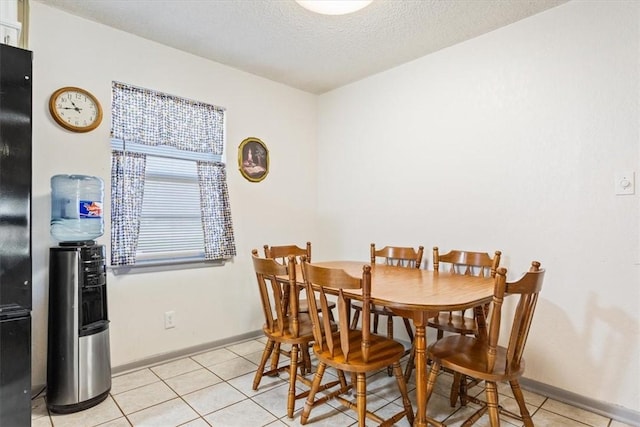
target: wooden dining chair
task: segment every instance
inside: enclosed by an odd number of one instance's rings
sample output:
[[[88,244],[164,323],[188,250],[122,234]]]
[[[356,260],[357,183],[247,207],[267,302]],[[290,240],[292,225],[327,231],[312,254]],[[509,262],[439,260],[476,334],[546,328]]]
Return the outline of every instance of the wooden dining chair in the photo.
[[[499,268],[496,275],[493,300],[490,306],[488,331],[481,331],[478,337],[471,335],[453,335],[444,337],[428,347],[427,354],[432,363],[428,377],[426,391],[427,403],[431,395],[441,367],[454,372],[454,383],[463,375],[485,381],[486,402],[471,396],[466,396],[469,400],[481,406],[462,426],[469,426],[479,419],[485,412],[489,412],[490,426],[500,426],[499,416],[500,412],[523,422],[526,427],[534,426],[525,404],[523,394],[518,381],[525,369],[523,354],[528,334],[532,321],[539,293],[543,285],[544,272],[537,261],[533,261],[530,270],[519,279],[513,282],[506,282],[506,269]],[[503,307],[503,300],[510,297],[517,298],[517,304],[512,316],[510,333],[507,347],[498,345],[503,320],[508,318]],[[508,382],[520,411],[519,415],[508,411],[498,404],[497,382]]]
[[[370,250],[370,261],[373,266],[379,258],[383,259],[385,264],[395,266],[406,268],[414,268],[419,269],[421,265],[424,250],[424,246],[419,246],[418,251],[411,247],[404,247],[386,246],[379,250],[375,248],[375,243],[371,243]],[[411,343],[414,339],[413,330],[409,319],[399,316],[385,306],[372,305],[369,310],[373,316],[373,332],[378,333],[379,316],[386,316],[387,320],[387,338],[394,339],[393,333],[394,317],[401,317]],[[351,326],[352,329],[356,329],[363,307],[359,301],[354,301],[352,305],[354,311]],[[387,375],[392,376],[392,370],[389,366]]]
[[[457,250],[453,250],[445,254],[440,254],[437,246],[433,248],[433,267],[434,271],[440,271],[441,264],[448,264],[448,271],[455,274],[473,275],[487,277],[495,277],[496,271],[499,265],[501,257],[501,251],[496,251],[493,258],[487,253]],[[474,315],[470,317],[465,315],[465,311],[458,312],[441,312],[429,321],[428,326],[437,329],[437,339],[443,338],[445,332],[455,333],[465,335],[470,334],[474,334],[478,331]]]
[[[390,426],[405,416],[411,425],[414,417],[399,359],[404,355],[404,347],[397,341],[371,333],[370,322],[371,265],[364,265],[362,277],[353,277],[341,269],[327,268],[310,264],[303,258],[302,269],[308,295],[307,299],[312,306],[310,309],[315,339],[312,347],[318,360],[316,375],[300,419],[301,424],[307,424],[313,407],[334,398],[340,403],[350,409],[356,409],[358,416],[358,426],[364,427],[367,418]],[[385,420],[367,409],[367,374],[381,369],[392,364],[402,399],[403,410]],[[337,390],[316,400],[315,398],[327,366],[337,369],[339,378],[343,378],[345,372],[351,373],[351,385]],[[362,297],[362,329],[351,329],[349,321],[351,300],[349,296],[345,295],[344,290],[352,290],[359,291]],[[328,292],[337,293],[338,332],[333,332],[330,328],[328,313],[329,308],[327,296]],[[355,384],[357,401],[353,402],[345,394]],[[317,300],[321,304],[314,308]]]
[[[303,368],[298,374],[298,368],[303,366],[298,363],[299,355],[308,355],[309,343],[314,339],[311,320],[308,314],[299,312],[298,289],[299,285],[296,280],[295,258],[290,256],[286,265],[280,264],[269,258],[260,258],[256,249],[252,251],[253,264],[257,279],[265,322],[263,328],[267,341],[253,381],[253,389],[257,390],[263,376],[271,376],[285,370],[289,370],[289,386],[287,402],[287,416],[292,419],[296,399],[304,398],[309,394],[309,390],[296,394],[296,382],[298,381],[310,387],[312,382],[303,376]],[[282,351],[291,359],[289,365],[278,366],[278,357],[272,358],[272,364],[270,370],[265,370],[268,361],[275,353],[279,356]],[[323,390],[335,386],[339,382],[335,381],[318,388]],[[290,350],[286,352],[280,350],[281,345],[290,345]],[[336,329],[335,323],[332,327]]]
[[[296,245],[286,245],[274,246],[264,245],[264,253],[266,258],[271,258],[285,265],[289,256],[294,256],[297,263],[299,264],[302,256],[306,256],[307,262],[311,262],[311,242],[307,242],[305,248],[302,248]],[[306,299],[300,299],[300,311],[304,313],[308,313],[308,304]],[[331,310],[330,314],[333,316],[332,312],[335,307],[335,303],[330,302]]]
[[[458,250],[452,250],[445,254],[440,254],[437,245],[433,250],[433,269],[437,272],[446,270],[452,274],[471,275],[494,278],[501,259],[501,251],[495,251],[493,259],[488,253]],[[464,309],[457,312],[441,312],[428,321],[428,326],[437,329],[437,339],[441,339],[446,332],[464,335],[472,335],[477,333],[477,325],[474,312],[469,317]],[[459,383],[453,385],[450,397],[451,406],[455,406],[458,397],[464,399],[466,388],[474,384],[466,384],[466,378],[462,377]],[[405,377],[408,382],[414,366],[413,348],[405,369]],[[482,308],[486,314],[487,306]]]
[[[287,264],[289,256],[293,256],[297,264],[300,264],[301,257],[305,256],[309,263],[311,260],[311,242],[307,242],[304,248],[298,246],[294,244],[288,245],[271,246],[267,245],[263,246],[265,257],[273,259],[282,264]],[[302,313],[308,313],[308,304],[306,299],[302,298],[299,301],[299,311]],[[307,373],[312,371],[310,358],[307,353],[304,358],[304,369]],[[330,302],[330,317],[333,321],[333,310],[335,307],[335,303]],[[278,355],[277,351],[274,354],[274,359]],[[303,287],[298,287],[299,291],[302,291]],[[276,345],[276,351],[279,350],[278,345]]]

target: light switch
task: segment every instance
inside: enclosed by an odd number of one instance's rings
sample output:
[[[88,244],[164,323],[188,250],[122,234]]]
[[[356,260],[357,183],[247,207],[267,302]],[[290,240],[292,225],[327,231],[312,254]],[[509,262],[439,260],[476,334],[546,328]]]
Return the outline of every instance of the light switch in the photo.
[[[633,195],[635,192],[635,171],[625,171],[616,174],[615,179],[615,195]]]

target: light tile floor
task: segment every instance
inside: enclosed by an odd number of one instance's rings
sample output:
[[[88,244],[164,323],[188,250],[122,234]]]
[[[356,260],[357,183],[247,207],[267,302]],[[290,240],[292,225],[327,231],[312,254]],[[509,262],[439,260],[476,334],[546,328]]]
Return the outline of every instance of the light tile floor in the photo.
[[[107,399],[96,406],[83,411],[64,415],[49,413],[43,396],[33,400],[32,427],[115,427],[138,426],[167,427],[232,427],[285,426],[300,425],[299,418],[305,399],[296,401],[294,419],[286,417],[287,374],[282,374],[278,377],[263,377],[258,391],[252,390],[253,377],[266,341],[261,338],[236,343],[169,362],[113,376],[111,391]],[[565,426],[620,427],[629,426],[589,411],[567,405],[546,397],[525,391],[525,398],[537,427]],[[368,377],[368,408],[383,416],[400,411],[401,403],[394,379],[387,376],[385,369]],[[428,414],[452,427],[459,426],[473,411],[473,406],[450,408],[448,401],[448,393],[452,375],[442,373],[439,377],[428,408]],[[357,426],[357,415],[334,401],[313,409],[308,425],[315,427]],[[517,407],[508,386],[500,387],[500,403],[506,408],[517,413]],[[515,419],[501,418],[502,426],[522,426]],[[412,378],[409,385],[410,395],[415,410],[415,386]],[[481,427],[490,425],[486,415],[475,424]],[[404,419],[397,425],[406,427],[409,423]],[[473,393],[482,393],[482,388],[476,387]],[[288,360],[282,356],[282,364]]]

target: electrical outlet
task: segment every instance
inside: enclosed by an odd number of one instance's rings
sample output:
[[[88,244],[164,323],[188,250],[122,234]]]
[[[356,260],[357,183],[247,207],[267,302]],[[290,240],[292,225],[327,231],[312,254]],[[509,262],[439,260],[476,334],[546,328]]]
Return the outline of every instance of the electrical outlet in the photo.
[[[175,312],[173,311],[166,311],[164,315],[165,325],[165,329],[175,328]]]

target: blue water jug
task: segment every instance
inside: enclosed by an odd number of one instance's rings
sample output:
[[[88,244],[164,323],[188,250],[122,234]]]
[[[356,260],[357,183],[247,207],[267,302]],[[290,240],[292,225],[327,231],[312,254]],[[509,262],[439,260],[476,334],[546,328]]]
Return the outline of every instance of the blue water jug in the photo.
[[[103,235],[104,230],[103,207],[104,184],[101,178],[93,176],[81,175],[56,175],[51,178],[51,226],[50,231],[53,238],[61,242],[80,242],[92,240]]]

